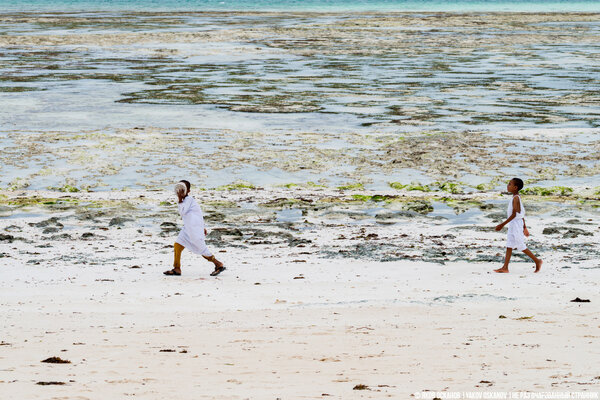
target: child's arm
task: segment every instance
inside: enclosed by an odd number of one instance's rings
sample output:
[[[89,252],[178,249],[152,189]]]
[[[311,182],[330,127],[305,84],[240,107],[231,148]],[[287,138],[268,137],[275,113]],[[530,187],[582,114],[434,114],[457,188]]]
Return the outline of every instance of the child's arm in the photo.
[[[513,209],[512,213],[507,220],[506,220],[502,223],[496,226],[495,231],[499,231],[507,224],[515,218],[517,213],[520,212],[520,204],[517,197],[513,197]]]
[[[525,224],[525,219],[523,218],[524,231],[524,235],[527,237],[529,237],[529,232]]]

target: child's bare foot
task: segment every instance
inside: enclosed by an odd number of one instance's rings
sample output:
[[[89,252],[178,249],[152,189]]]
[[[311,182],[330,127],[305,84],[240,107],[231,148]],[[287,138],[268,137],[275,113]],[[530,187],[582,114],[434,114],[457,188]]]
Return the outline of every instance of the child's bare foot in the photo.
[[[172,270],[164,271],[163,273],[164,275],[173,276],[180,276],[181,274],[181,270],[177,268],[173,268]]]
[[[540,271],[543,261],[540,259],[537,263],[536,261],[535,269],[534,273],[536,273]]]
[[[494,272],[501,273],[509,273],[509,272],[508,268],[502,267],[503,268],[495,269]]]

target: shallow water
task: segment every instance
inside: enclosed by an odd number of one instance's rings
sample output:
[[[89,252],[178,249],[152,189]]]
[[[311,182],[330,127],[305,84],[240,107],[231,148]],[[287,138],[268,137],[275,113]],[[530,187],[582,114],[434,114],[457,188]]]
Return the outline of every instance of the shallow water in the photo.
[[[402,14],[354,13],[137,13],[113,10],[108,12],[36,13],[0,13],[0,77],[0,140],[6,159],[0,170],[0,186],[19,186],[39,189],[67,184],[102,189],[162,186],[185,174],[203,187],[214,187],[243,179],[259,186],[313,182],[331,186],[360,183],[367,189],[385,189],[390,182],[462,181],[466,188],[514,174],[544,185],[561,185],[571,180],[593,187],[600,185],[596,149],[600,117],[600,100],[596,88],[600,82],[600,24],[597,14],[469,14],[409,13]],[[431,140],[431,154],[421,158],[410,151],[420,135]],[[445,141],[443,135],[474,132],[472,141]],[[171,131],[183,128],[194,132],[175,139]],[[534,130],[541,134],[523,139],[518,133]],[[585,158],[576,172],[573,168],[577,153]],[[464,147],[477,141],[481,142],[476,152]],[[507,162],[522,152],[527,157],[518,162]],[[406,149],[394,141],[408,138]],[[516,139],[507,139],[505,132],[517,132]],[[115,132],[129,130],[122,141]],[[553,135],[557,131],[566,132],[560,140]],[[145,129],[155,132],[149,141]]]

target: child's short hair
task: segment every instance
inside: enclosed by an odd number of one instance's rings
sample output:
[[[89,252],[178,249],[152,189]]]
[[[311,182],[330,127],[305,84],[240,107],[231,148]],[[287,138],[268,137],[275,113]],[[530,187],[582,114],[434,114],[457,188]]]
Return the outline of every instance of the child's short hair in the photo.
[[[517,186],[518,190],[521,190],[524,186],[524,185],[523,181],[519,178],[514,178],[512,179],[515,185]],[[189,186],[188,189],[189,191]]]
[[[179,181],[185,184],[187,188],[187,192],[189,192],[191,188],[191,185],[189,181],[185,180],[183,180]]]

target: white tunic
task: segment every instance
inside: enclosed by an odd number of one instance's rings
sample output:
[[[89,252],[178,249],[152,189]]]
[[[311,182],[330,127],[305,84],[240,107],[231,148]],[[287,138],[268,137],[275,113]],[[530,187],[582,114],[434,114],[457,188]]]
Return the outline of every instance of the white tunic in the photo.
[[[209,257],[212,256],[205,243],[204,222],[202,211],[200,207],[192,196],[188,195],[184,199],[178,206],[179,212],[184,222],[184,226],[178,236],[176,243],[178,243],[194,253]]]
[[[522,251],[528,248],[525,243],[524,224],[523,220],[525,216],[525,210],[521,201],[520,196],[515,196],[518,200],[520,204],[520,212],[516,214],[515,218],[508,223],[508,227],[507,242],[506,247]],[[511,216],[513,212],[513,198],[508,202],[507,217]]]

